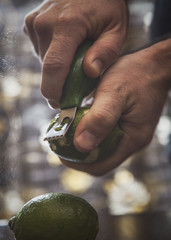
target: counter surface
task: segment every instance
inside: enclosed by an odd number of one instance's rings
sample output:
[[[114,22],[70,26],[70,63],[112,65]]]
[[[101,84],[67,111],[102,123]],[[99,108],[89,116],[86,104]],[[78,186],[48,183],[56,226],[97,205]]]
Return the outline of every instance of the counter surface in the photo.
[[[134,215],[130,214],[131,215],[117,216],[112,216],[108,214],[107,210],[102,210],[98,212],[99,218],[100,230],[96,240],[171,240],[171,211],[163,212],[155,212],[139,214]],[[8,227],[8,220],[0,220],[0,240],[15,240],[11,232]]]

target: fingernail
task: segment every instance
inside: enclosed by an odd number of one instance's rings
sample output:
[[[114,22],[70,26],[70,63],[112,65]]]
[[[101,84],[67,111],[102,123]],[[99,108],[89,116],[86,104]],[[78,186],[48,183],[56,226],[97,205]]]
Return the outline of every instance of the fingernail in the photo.
[[[86,130],[84,131],[79,135],[76,137],[76,141],[80,149],[84,151],[84,150],[87,151],[93,150],[98,144],[98,138],[94,135],[88,131]]]
[[[103,69],[103,64],[100,60],[96,59],[97,60],[93,61],[92,66],[94,70],[96,77],[97,77],[102,73]]]
[[[50,108],[55,109],[59,108],[59,104],[54,100],[49,100],[47,101]]]

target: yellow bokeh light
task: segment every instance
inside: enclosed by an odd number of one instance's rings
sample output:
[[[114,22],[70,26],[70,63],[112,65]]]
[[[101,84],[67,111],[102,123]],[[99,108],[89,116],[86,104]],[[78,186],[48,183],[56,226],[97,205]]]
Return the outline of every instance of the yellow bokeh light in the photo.
[[[57,166],[61,165],[61,161],[60,161],[58,156],[56,154],[52,153],[48,153],[47,156],[47,160],[49,164],[49,165],[53,166]]]
[[[84,192],[91,187],[93,181],[93,177],[92,177],[85,173],[79,172],[75,170],[69,169],[68,169],[62,174],[61,181],[65,189],[73,192],[77,192],[81,193]]]

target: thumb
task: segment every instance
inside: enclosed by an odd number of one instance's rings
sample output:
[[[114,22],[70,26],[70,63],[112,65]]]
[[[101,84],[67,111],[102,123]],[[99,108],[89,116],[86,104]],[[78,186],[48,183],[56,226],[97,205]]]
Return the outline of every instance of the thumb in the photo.
[[[84,70],[87,75],[93,78],[97,77],[104,72],[104,70],[112,64],[118,57],[125,38],[125,35],[120,32],[121,31],[116,32],[112,32],[115,30],[111,30],[100,35],[100,37],[96,40],[92,46],[87,52],[84,59]]]
[[[81,120],[76,129],[74,137],[74,144],[77,149],[84,152],[93,150],[110,132],[119,120],[124,106],[123,102],[120,98],[119,94],[117,94],[117,89],[115,93],[114,91],[116,90],[111,91],[111,86],[110,80],[105,79],[105,80],[101,85],[101,82],[97,90],[94,102],[91,108],[88,112]],[[107,90],[104,90],[106,86]]]

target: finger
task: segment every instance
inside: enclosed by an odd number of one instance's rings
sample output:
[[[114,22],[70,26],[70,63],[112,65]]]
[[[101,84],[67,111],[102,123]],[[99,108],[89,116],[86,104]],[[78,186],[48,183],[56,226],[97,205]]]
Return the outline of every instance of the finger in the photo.
[[[28,35],[34,47],[35,51],[38,55],[39,51],[39,49],[38,45],[37,38],[34,28],[34,22],[36,17],[39,13],[39,12],[37,11],[33,12],[34,13],[28,15],[27,17],[26,15],[24,29],[24,33]]]
[[[122,163],[136,151],[137,151],[135,141],[132,140],[130,136],[125,133],[118,145],[113,155],[112,155],[105,159],[103,159],[100,161],[92,163],[76,163],[70,162],[66,160],[62,159],[60,159],[62,163],[66,165],[68,167],[72,168],[76,170],[82,171],[95,176],[101,176],[111,171]]]
[[[86,74],[91,77],[97,77],[104,72],[104,70],[112,64],[118,57],[125,38],[123,33],[119,31],[114,32],[114,30],[112,30],[101,34],[99,38],[95,41],[93,45],[87,52],[85,56],[84,63],[84,69]]]
[[[113,74],[108,74],[103,77],[98,88],[96,93],[94,102],[88,113],[82,118],[76,129],[74,137],[74,143],[77,149],[81,151],[90,151],[94,149],[109,133],[119,120],[125,106],[125,99],[122,93],[123,91],[123,85],[118,84],[116,83],[120,81],[115,82],[110,78],[114,78]]]
[[[44,14],[40,14],[38,15],[37,15],[34,21],[34,26],[33,26],[36,38],[38,43],[38,47],[39,55],[43,61],[43,59],[49,47],[52,40],[52,28],[51,19],[48,15]]]
[[[77,35],[76,41],[74,37],[64,36],[58,35],[57,37],[53,37],[52,41],[46,54],[43,61],[42,78],[41,91],[43,95],[48,101],[52,108],[56,108],[59,107],[60,97],[61,99],[63,85],[66,78],[70,69],[71,64],[77,48],[78,46],[81,42],[81,40],[78,40],[78,36]]]

